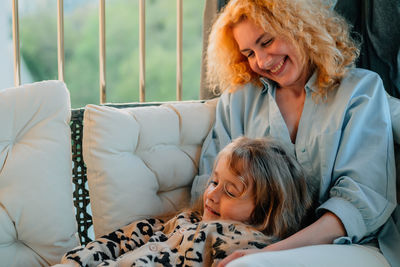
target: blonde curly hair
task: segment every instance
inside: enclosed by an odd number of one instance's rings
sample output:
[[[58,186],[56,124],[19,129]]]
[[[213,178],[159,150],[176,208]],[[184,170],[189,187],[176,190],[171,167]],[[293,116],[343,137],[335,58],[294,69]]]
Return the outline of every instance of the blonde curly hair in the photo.
[[[231,0],[219,15],[212,28],[209,38],[209,45],[207,51],[207,77],[210,88],[215,92],[228,89],[232,91],[249,82],[261,87],[260,76],[252,71],[246,57],[240,53],[239,48],[233,36],[232,30],[235,25],[245,19],[249,19],[269,33],[283,37],[291,42],[301,55],[301,60],[310,65],[312,69],[317,71],[316,85],[318,89],[317,95],[326,96],[328,90],[337,88],[349,69],[354,66],[354,62],[359,54],[359,45],[349,36],[349,26],[343,18],[338,15],[320,0]]]

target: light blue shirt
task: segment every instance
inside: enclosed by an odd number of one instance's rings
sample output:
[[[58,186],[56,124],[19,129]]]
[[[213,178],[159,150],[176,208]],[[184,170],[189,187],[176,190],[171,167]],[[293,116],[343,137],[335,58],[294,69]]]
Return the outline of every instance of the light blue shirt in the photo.
[[[232,140],[243,135],[254,138],[268,136],[278,139],[292,151],[307,173],[310,184],[317,185],[317,198],[318,204],[317,215],[327,210],[337,215],[345,226],[348,236],[339,238],[334,243],[361,243],[370,241],[376,235],[380,244],[378,232],[391,215],[396,206],[396,184],[392,128],[388,100],[381,79],[375,72],[359,69],[352,69],[337,89],[329,93],[326,101],[312,99],[312,93],[317,91],[315,85],[316,73],[311,77],[305,87],[306,97],[298,129],[295,144],[291,142],[289,132],[275,100],[276,86],[266,79],[262,79],[265,88],[260,89],[251,84],[232,93],[226,92],[222,94],[217,106],[215,125],[204,142],[200,161],[199,174],[195,179],[192,188],[192,199],[199,197],[202,193],[212,169],[214,160],[218,152]]]

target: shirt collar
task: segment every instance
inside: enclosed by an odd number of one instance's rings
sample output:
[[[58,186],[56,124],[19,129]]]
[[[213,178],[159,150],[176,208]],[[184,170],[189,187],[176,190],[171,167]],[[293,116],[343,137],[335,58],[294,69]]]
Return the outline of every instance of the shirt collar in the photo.
[[[315,93],[318,93],[318,88],[316,86],[317,75],[317,71],[314,71],[312,75],[307,82],[305,86],[306,91],[311,91]]]
[[[307,91],[311,91],[317,93],[318,91],[317,87],[316,87],[315,83],[317,79],[317,73],[315,70],[312,75],[307,82],[305,86],[305,90]],[[268,79],[264,77],[260,77],[259,79],[263,85],[263,87],[261,91],[262,94],[264,94],[268,92],[268,90],[273,90],[271,89],[275,88],[275,83]]]
[[[263,84],[263,89],[262,87],[261,93],[264,94],[268,92],[268,90],[273,90],[271,89],[275,87],[274,86],[273,82],[268,79],[264,77],[261,77],[259,78],[262,84]]]

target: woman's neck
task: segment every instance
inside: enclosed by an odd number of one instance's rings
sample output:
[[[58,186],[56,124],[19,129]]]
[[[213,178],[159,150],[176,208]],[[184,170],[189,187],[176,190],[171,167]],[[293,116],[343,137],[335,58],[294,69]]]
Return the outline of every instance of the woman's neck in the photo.
[[[286,86],[280,86],[279,83],[277,88],[282,91],[291,91],[293,96],[297,97],[301,97],[305,92],[305,86],[308,81],[310,78],[313,72],[314,68],[310,67],[309,67],[305,69],[301,75],[295,82],[290,85]]]

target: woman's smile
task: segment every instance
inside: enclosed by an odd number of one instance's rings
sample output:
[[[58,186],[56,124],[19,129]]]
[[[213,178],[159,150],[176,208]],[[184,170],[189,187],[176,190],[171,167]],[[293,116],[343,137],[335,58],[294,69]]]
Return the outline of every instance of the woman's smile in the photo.
[[[269,72],[273,74],[274,75],[279,75],[284,69],[284,67],[283,67],[286,62],[287,56],[285,56],[281,61],[270,69]]]

